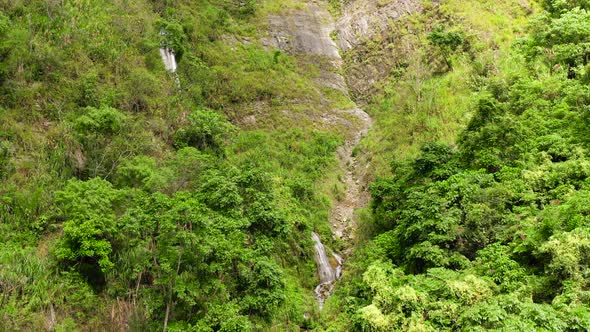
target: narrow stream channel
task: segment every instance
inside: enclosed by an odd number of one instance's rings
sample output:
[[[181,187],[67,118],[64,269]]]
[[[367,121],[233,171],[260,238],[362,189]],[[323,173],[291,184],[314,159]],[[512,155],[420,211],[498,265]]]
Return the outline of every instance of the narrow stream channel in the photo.
[[[317,233],[312,233],[319,283],[314,290],[321,309],[333,290],[335,283],[342,273],[344,261],[350,253],[356,225],[354,218],[354,211],[367,205],[369,198],[363,173],[366,165],[355,158],[353,152],[363,136],[367,133],[372,123],[370,116],[360,108],[354,107],[350,109],[332,109],[327,118],[335,119],[335,123],[345,124],[347,130],[345,144],[338,149],[337,156],[345,192],[344,198],[333,201],[329,222],[333,237],[345,242],[345,250],[341,253],[333,253],[325,247]],[[262,41],[264,45],[270,48],[277,48],[294,55],[301,55],[306,59],[319,67],[320,73],[318,83],[325,88],[336,89],[348,95],[348,87],[341,73],[342,60],[339,47],[332,38],[336,25],[324,2],[308,1],[301,0],[301,8],[289,10],[286,14],[269,15],[269,36]],[[317,61],[321,59],[329,61]]]

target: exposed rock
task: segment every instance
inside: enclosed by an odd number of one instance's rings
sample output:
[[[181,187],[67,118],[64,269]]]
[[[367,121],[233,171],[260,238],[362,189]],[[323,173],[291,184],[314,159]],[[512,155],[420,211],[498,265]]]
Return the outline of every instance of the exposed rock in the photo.
[[[320,76],[316,79],[315,83],[322,86],[338,90],[348,95],[346,83],[342,76],[334,72],[341,64],[341,58],[338,47],[330,35],[335,28],[335,24],[329,12],[315,3],[308,3],[301,9],[292,9],[289,13],[282,15],[269,15],[269,36],[262,39],[263,45],[281,50],[293,55],[304,55],[306,61],[320,62],[317,57],[328,60],[328,66],[320,66]]]
[[[74,167],[75,166],[78,171],[82,171],[85,169],[86,165],[86,159],[81,149],[79,148],[73,152],[72,157],[72,158],[75,163]]]
[[[404,65],[405,57],[411,47],[409,42],[415,36],[407,36],[407,32],[403,32],[395,23],[408,16],[423,11],[420,0],[354,0],[343,9],[343,14],[336,24],[338,43],[345,55],[346,62],[345,67],[348,88],[355,97],[362,99],[372,94],[376,86],[391,74],[396,67]],[[379,43],[371,43],[372,40],[379,40]]]
[[[248,115],[250,116],[246,116],[243,120],[243,123],[246,125],[252,126],[256,124],[257,120],[255,115]]]
[[[342,17],[337,21],[336,30],[338,34],[338,45],[342,51],[347,51],[360,43],[361,41],[369,39],[387,28],[392,20],[421,11],[422,9],[421,1],[417,0],[391,0],[387,1],[361,0],[351,2],[344,10]]]
[[[338,48],[329,34],[334,30],[334,23],[330,15],[326,10],[314,3],[305,4],[305,9],[294,9],[287,15],[273,15],[269,16],[269,37],[262,40],[264,45],[280,49],[291,54],[302,54],[323,56],[332,59],[340,59]]]
[[[367,113],[360,109],[353,109],[338,112],[342,114],[354,115],[361,123],[361,127],[355,132],[353,136],[346,141],[344,145],[339,148],[337,152],[341,169],[345,171],[345,176],[343,180],[346,186],[346,192],[343,200],[337,203],[334,207],[330,217],[330,223],[335,226],[332,231],[336,237],[350,242],[353,238],[355,225],[354,214],[355,210],[366,206],[370,197],[366,187],[359,180],[362,170],[359,164],[353,154],[353,150],[372,125],[372,120]]]
[[[328,70],[321,70],[320,76],[315,83],[321,86],[327,87],[333,89],[338,90],[348,96],[348,89],[347,84],[345,80],[342,75],[332,72]]]

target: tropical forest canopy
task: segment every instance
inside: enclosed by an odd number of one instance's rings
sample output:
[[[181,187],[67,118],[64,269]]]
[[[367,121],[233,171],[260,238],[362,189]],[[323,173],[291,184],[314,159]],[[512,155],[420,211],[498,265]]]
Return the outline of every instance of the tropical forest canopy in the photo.
[[[362,249],[354,264],[358,272],[339,290],[337,310],[344,313],[340,327],[355,330],[382,331],[500,330],[507,331],[587,331],[590,327],[590,213],[590,161],[589,157],[590,53],[590,1],[542,1],[540,12],[530,20],[525,35],[511,42],[510,66],[481,68],[473,83],[474,96],[470,117],[452,144],[435,140],[423,143],[414,157],[389,159],[390,175],[380,177],[371,184],[373,221],[370,240]],[[466,43],[450,33],[434,30],[427,40],[452,58],[449,64],[459,66],[460,58],[457,43]],[[395,98],[395,91],[380,97],[380,103],[388,103]]]

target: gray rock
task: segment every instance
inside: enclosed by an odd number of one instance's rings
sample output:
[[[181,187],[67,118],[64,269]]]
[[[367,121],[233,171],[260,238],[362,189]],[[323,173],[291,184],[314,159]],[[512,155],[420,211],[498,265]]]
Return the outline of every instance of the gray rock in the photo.
[[[344,9],[342,17],[338,21],[336,25],[336,30],[338,34],[338,44],[342,51],[346,51],[357,45],[364,40],[370,39],[374,36],[387,28],[391,20],[395,20],[407,15],[418,12],[422,10],[421,2],[418,0],[390,0],[389,3],[379,5],[384,1],[366,0],[357,0],[352,2]]]
[[[291,54],[306,54],[323,56],[332,59],[340,59],[337,45],[332,39],[330,34],[334,27],[334,23],[328,12],[314,3],[308,3],[304,9],[294,9],[288,16],[284,15],[273,15],[269,16],[269,37],[265,38],[262,42],[268,46],[275,47]]]

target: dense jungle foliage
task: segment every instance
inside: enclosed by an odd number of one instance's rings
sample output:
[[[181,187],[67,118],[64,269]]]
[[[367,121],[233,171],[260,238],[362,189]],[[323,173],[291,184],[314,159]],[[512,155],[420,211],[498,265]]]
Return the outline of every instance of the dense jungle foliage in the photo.
[[[353,250],[334,293],[320,313],[313,291],[318,281],[310,232],[317,231],[332,249],[345,246],[332,238],[328,220],[331,203],[344,195],[335,153],[347,137],[345,128],[318,120],[330,112],[354,106],[348,95],[319,84],[321,61],[290,55],[263,45],[269,15],[303,6],[296,0],[0,0],[0,331],[438,331],[443,330],[590,331],[590,2],[586,0],[465,0],[422,1],[423,10],[391,23],[391,30],[343,55],[344,75],[369,58],[383,58],[389,77],[366,95],[353,96],[364,102],[376,124],[354,153],[370,166],[371,208],[358,212],[358,228]],[[165,70],[159,51],[162,46],[173,50],[179,65],[175,75]],[[324,3],[336,17],[354,0],[329,0]],[[384,59],[393,50],[396,60]]]
[[[175,1],[90,1],[0,1],[0,330],[110,331],[129,330],[209,331],[292,330],[309,323],[303,313],[315,311],[317,306],[312,290],[316,281],[310,230],[328,232],[329,190],[319,181],[336,165],[335,151],[343,139],[338,128],[319,127],[303,116],[323,111],[330,105],[313,86],[316,73],[290,56],[248,41],[263,35],[266,15],[291,4],[278,1],[179,0]],[[179,65],[177,76],[166,71],[158,52],[163,45],[174,50]],[[336,103],[345,98],[333,93]]]
[[[481,67],[481,54],[473,52],[473,27],[467,19],[427,31],[427,43],[441,50],[445,71],[437,74],[435,66],[421,86],[432,87],[442,80],[457,82],[453,71],[458,70],[474,94],[469,99],[472,112],[452,143],[443,134],[427,133],[414,138],[421,144],[415,154],[399,149],[389,155],[389,168],[371,185],[373,221],[366,221],[365,230],[371,239],[359,249],[350,268],[354,271],[339,288],[330,309],[337,320],[327,324],[331,330],[396,331],[498,330],[507,331],[590,331],[590,156],[589,152],[590,98],[590,2],[549,0],[539,3],[543,7],[531,19],[523,36],[510,41],[503,56],[501,43],[497,55],[506,59]],[[447,103],[461,94],[432,96],[430,88],[422,89],[422,100],[399,98],[408,96],[405,76],[392,77],[385,92],[370,102],[380,118],[402,110],[390,108],[400,105],[422,112],[457,104]],[[387,136],[386,125],[377,123],[377,135]],[[472,42],[471,49],[459,47],[463,42]],[[467,76],[464,69],[466,62],[471,68]]]

